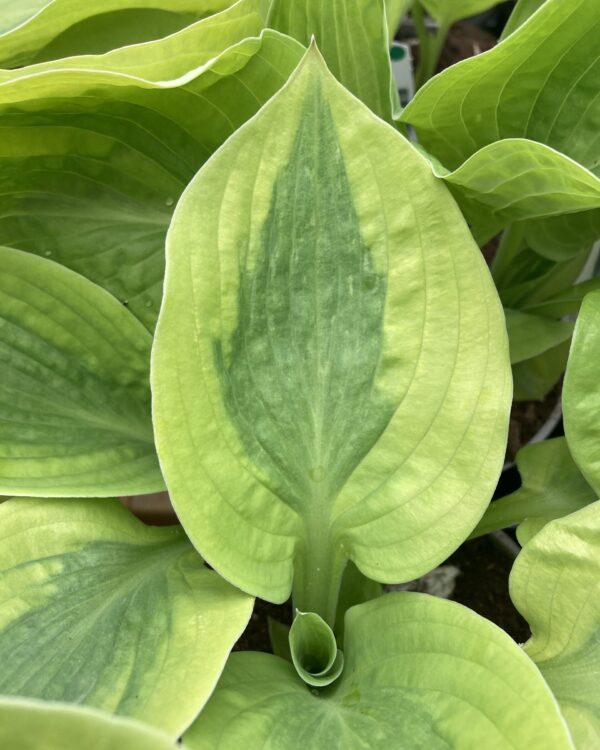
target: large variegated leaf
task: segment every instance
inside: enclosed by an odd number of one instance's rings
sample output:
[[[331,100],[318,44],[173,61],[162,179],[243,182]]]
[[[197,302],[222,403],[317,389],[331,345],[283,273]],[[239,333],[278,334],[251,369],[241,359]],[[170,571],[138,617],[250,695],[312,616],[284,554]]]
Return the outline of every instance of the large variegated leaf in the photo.
[[[600,48],[597,41],[600,24],[600,7],[597,0],[548,0],[531,20],[494,49],[449,68],[424,86],[403,113],[402,119],[414,125],[424,146],[448,168],[454,169],[483,146],[505,138],[525,138],[545,144],[570,157],[580,164],[594,171],[598,164],[598,124],[600,116],[600,99],[597,95],[597,83],[600,66]]]
[[[600,291],[596,290],[587,295],[583,303],[576,325],[565,378],[563,397],[565,432],[574,458],[590,485],[600,494],[600,384],[598,378],[598,365],[600,361]]]
[[[397,93],[393,80],[389,55],[385,0],[305,0],[298,2],[287,0],[274,0],[269,21],[270,26],[296,39],[307,46],[314,37],[330,69],[342,84],[385,120],[391,120],[396,103]]]
[[[164,239],[176,200],[199,166],[240,125],[248,119],[283,83],[303,52],[297,42],[272,31],[246,40],[242,37],[259,33],[262,22],[254,12],[241,15],[240,3],[222,15],[218,25],[212,17],[164,40],[119,50],[100,57],[70,58],[56,71],[51,63],[2,74],[0,89],[0,115],[3,124],[0,145],[0,241],[56,260],[95,281],[123,301],[151,329],[155,323],[160,301],[164,263]]]
[[[28,21],[17,26],[11,22],[9,28],[0,4],[0,30],[13,29],[0,37],[0,67],[9,68],[81,54],[100,54],[119,47],[165,37],[207,16],[217,13],[234,4],[234,0],[146,0],[52,0],[25,3],[32,7],[28,14],[30,18],[26,19],[23,8],[23,19]],[[11,5],[21,6],[24,0],[12,1]],[[34,8],[40,12],[31,13]]]
[[[0,360],[3,369],[0,384],[0,494],[51,496],[105,496],[156,491],[165,488],[155,452],[150,411],[149,365],[151,336],[133,315],[113,297],[86,279],[49,260],[8,248],[0,248]]]
[[[155,529],[144,525],[115,500],[58,500],[16,498],[0,505],[0,576],[3,584],[0,599],[0,694],[85,704],[138,719],[161,728],[175,738],[191,723],[213,690],[231,648],[247,624],[253,601],[207,569],[179,526]]]
[[[0,746],[17,750],[185,750],[184,746],[175,744],[169,737],[140,722],[113,716],[98,710],[63,704],[21,699],[0,698]]]
[[[242,747],[267,747],[271,750],[388,750],[395,749],[462,750],[489,748],[496,750],[566,750],[573,747],[554,698],[534,665],[502,630],[460,605],[421,594],[390,594],[347,611],[344,648],[346,659],[343,675],[327,689],[312,692],[297,676],[292,665],[276,657],[254,652],[232,654],[215,692],[204,711],[183,738],[191,750],[237,750]]]
[[[578,750],[595,750],[600,744],[600,598],[600,503],[596,502],[564,518],[551,522],[528,542],[518,557],[510,576],[510,591],[512,599],[531,627],[532,637],[525,645],[525,651],[536,663],[556,696],[571,730]]]
[[[523,485],[514,492],[492,503],[471,536],[474,537],[519,523],[518,539],[523,545],[549,521],[569,514],[595,501],[597,496],[582,475],[572,458],[565,438],[561,437],[525,446],[517,453],[516,462]]]
[[[178,206],[168,238],[166,291],[153,352],[154,420],[161,462],[175,507],[189,535],[210,564],[239,587],[273,601],[286,600],[293,582],[297,608],[318,613],[332,624],[341,570],[349,557],[368,578],[387,582],[413,579],[438,564],[466,536],[484,510],[497,479],[505,447],[510,380],[503,315],[489,273],[452,198],[408,142],[339,86],[313,48],[285,88],[215,154],[192,182]]]

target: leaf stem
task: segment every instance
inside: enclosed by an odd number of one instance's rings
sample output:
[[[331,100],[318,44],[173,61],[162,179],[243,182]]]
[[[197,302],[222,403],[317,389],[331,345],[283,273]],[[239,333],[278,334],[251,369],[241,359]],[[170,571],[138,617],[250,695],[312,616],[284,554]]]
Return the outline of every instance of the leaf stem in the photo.
[[[304,545],[296,561],[292,597],[294,609],[318,614],[330,627],[334,626],[338,601],[343,574],[347,561],[342,548],[332,543],[328,536],[322,532],[328,528],[328,524],[320,527],[314,523],[308,528]]]
[[[514,259],[522,249],[524,242],[524,227],[522,221],[511,225],[504,230],[495,256],[491,266],[492,274],[498,288],[505,287],[510,267]]]
[[[423,7],[417,1],[412,8],[412,16],[419,41],[419,64],[415,76],[415,86],[416,90],[422,87],[434,74],[438,64],[441,51],[448,35],[450,24],[444,22],[440,23],[437,31],[432,34],[427,30],[424,19]]]

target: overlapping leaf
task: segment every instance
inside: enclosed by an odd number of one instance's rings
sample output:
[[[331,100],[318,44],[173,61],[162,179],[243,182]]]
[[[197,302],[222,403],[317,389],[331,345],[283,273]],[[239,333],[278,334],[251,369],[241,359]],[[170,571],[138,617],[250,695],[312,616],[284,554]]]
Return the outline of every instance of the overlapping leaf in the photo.
[[[271,30],[256,38],[263,25],[254,0],[242,0],[226,12],[200,22],[164,40],[122,49],[99,57],[69,58],[57,70],[52,62],[0,75],[0,114],[3,123],[0,150],[0,241],[40,255],[47,255],[100,284],[125,303],[151,329],[155,322],[160,301],[164,263],[164,239],[175,202],[197,169],[230,134],[245,121],[282,85],[302,54],[301,45]]]
[[[424,146],[448,168],[454,169],[480,148],[503,138],[526,138],[547,145],[594,171],[598,161],[597,128],[600,106],[596,83],[600,64],[600,51],[597,44],[597,32],[600,25],[600,8],[595,0],[573,0],[567,4],[560,0],[547,0],[538,13],[526,24],[494,49],[450,68],[429,82],[404,111],[402,119],[414,125]]]
[[[49,260],[8,248],[0,248],[0,360],[3,369],[0,387],[0,494],[51,496],[105,496],[151,492],[165,488],[155,452],[150,411],[149,365],[151,336],[133,315],[111,295],[77,274]]]
[[[175,744],[165,735],[140,722],[113,716],[101,711],[64,704],[20,699],[0,698],[0,744],[12,750],[61,750],[80,748],[87,750],[169,750],[185,750],[184,746]]]
[[[188,533],[211,565],[241,588],[276,602],[288,598],[293,576],[297,607],[331,620],[344,560],[351,558],[368,577],[381,581],[409,580],[432,568],[460,543],[485,509],[499,472],[505,447],[510,381],[503,315],[487,270],[452,198],[411,145],[338,86],[313,49],[285,88],[205,165],[180,201],[168,239],[166,291],[153,352],[154,421],[161,461],[175,507]]]
[[[597,688],[600,678],[600,562],[598,551],[600,544],[600,503],[596,502],[564,518],[550,522],[528,542],[517,559],[510,577],[510,592],[514,603],[530,624],[532,637],[525,645],[525,651],[536,663],[556,696],[571,730],[578,750],[595,750],[600,742],[600,695]]]
[[[129,0],[43,0],[24,3],[20,0],[9,4],[19,6],[18,24],[7,18],[4,8],[0,4],[0,31],[9,31],[0,36],[0,68],[11,68],[81,54],[100,54],[119,47],[165,37],[207,16],[217,13],[234,4],[234,0]]]
[[[519,523],[518,538],[523,545],[549,521],[569,514],[595,501],[598,497],[584,478],[572,458],[565,438],[555,438],[523,447],[517,454],[516,461],[522,483],[521,488],[491,504],[473,533],[474,537]]]
[[[600,494],[600,389],[598,379],[598,364],[600,360],[600,291],[596,290],[587,295],[584,301],[577,321],[566,373],[563,395],[565,431],[573,457],[591,486]]]
[[[349,610],[346,616],[345,667],[341,677],[325,690],[311,691],[297,676],[292,664],[273,656],[254,652],[238,653],[232,656],[210,702],[183,739],[192,750],[236,750],[241,747],[268,747],[272,750],[330,750],[410,748],[449,750],[484,747],[496,750],[566,750],[573,747],[555,701],[534,665],[502,630],[458,604],[420,594],[390,594]]]
[[[114,713],[137,718],[162,729],[175,738],[191,723],[212,691],[232,647],[246,625],[252,611],[252,600],[207,569],[179,527],[147,528],[115,500],[38,500],[17,498],[0,505],[0,573],[3,583],[0,604],[0,694],[86,704]]]
[[[542,316],[530,314],[515,310],[507,309],[505,311],[510,350],[511,363],[515,364],[535,357],[550,349],[570,339],[573,331],[573,323],[561,320],[555,320]]]
[[[300,3],[287,0],[274,0],[269,20],[270,26],[296,39],[306,46],[315,38],[319,48],[330,69],[339,81],[383,119],[390,120],[397,105],[397,92],[392,76],[389,53],[385,0],[308,0]]]
[[[486,10],[496,4],[496,0],[460,0],[460,2],[445,0],[418,0],[421,4],[434,19],[444,27],[448,27],[457,20],[480,13]]]
[[[600,120],[600,101],[596,84],[600,70],[600,55],[597,39],[600,22],[600,8],[595,0],[576,0],[566,3],[561,0],[548,0],[534,16],[493,50],[454,66],[432,80],[422,89],[403,113],[403,119],[414,125],[425,148],[450,169],[456,169],[468,158],[487,145],[508,138],[524,138],[544,144],[567,156],[593,173],[598,175],[598,124]],[[599,210],[547,219],[553,229],[539,225],[529,230],[530,240],[536,250],[548,253],[548,257],[562,258],[595,241],[600,224]],[[539,165],[536,180],[544,181],[546,174]],[[578,234],[578,244],[573,248],[573,234]],[[545,247],[544,236],[552,242]]]
[[[583,166],[543,144],[521,138],[507,138],[483,147],[452,172],[440,175],[451,187],[464,213],[477,230],[478,225],[486,224],[501,228],[515,221],[546,218],[574,214],[572,225],[577,228],[573,241],[569,243],[569,223],[562,218],[557,224],[559,236],[551,224],[542,220],[528,227],[528,241],[535,250],[557,261],[572,254],[574,240],[576,250],[584,244],[593,242],[600,232],[600,179]]]

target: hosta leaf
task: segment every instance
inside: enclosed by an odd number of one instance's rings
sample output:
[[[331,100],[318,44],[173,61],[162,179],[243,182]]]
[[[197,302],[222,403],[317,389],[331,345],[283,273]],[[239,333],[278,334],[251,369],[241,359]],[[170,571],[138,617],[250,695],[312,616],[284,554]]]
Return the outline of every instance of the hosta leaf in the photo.
[[[528,312],[551,317],[561,317],[578,313],[580,307],[586,295],[590,292],[600,289],[600,277],[595,277],[569,287],[543,301],[536,302],[523,306]]]
[[[457,3],[456,0],[418,0],[428,13],[442,25],[448,27],[457,20],[471,16],[484,11],[496,4],[497,0],[461,0]]]
[[[573,331],[573,323],[568,321],[556,320],[515,310],[505,309],[506,321],[509,338],[511,364],[515,364],[539,355],[570,339]]]
[[[594,291],[586,296],[577,321],[566,373],[563,394],[564,416],[565,431],[573,457],[591,486],[600,495],[600,387],[598,381],[598,363],[600,359],[600,291]]]
[[[274,656],[252,652],[233,654],[210,702],[183,738],[192,750],[236,750],[241,747],[268,747],[272,750],[294,750],[309,747],[313,750],[387,750],[391,748],[426,748],[430,750],[489,748],[496,750],[565,750],[572,747],[556,702],[533,664],[503,631],[467,609],[455,603],[420,594],[390,594],[349,610],[346,616],[345,667],[341,677],[329,687],[315,694],[298,678],[292,665]]]
[[[177,745],[165,735],[140,722],[113,716],[101,711],[68,705],[23,699],[0,698],[0,745],[14,750],[74,750],[78,748],[89,750],[171,750],[185,750],[185,746]]]
[[[600,695],[598,691],[600,676],[600,560],[598,553],[600,542],[600,503],[596,502],[564,518],[551,522],[530,540],[517,558],[510,577],[510,591],[513,601],[530,625],[532,637],[525,645],[525,651],[535,661],[558,700],[571,730],[578,750],[594,750],[600,744]]]
[[[597,42],[600,19],[600,8],[596,0],[548,0],[530,21],[492,50],[450,68],[427,83],[403,112],[402,119],[414,125],[424,146],[448,168],[454,169],[480,148],[504,138],[525,138],[545,144],[570,157],[594,172],[598,165],[598,127],[600,119],[600,97],[596,96],[600,61],[600,48]]]
[[[335,681],[342,672],[344,661],[342,652],[338,649],[334,633],[324,620],[318,614],[297,612],[289,633],[290,656],[298,674],[305,683],[318,687],[324,687]]]
[[[17,498],[0,505],[0,573],[3,583],[0,601],[0,694],[85,704],[142,720],[177,736],[190,724],[212,691],[232,647],[246,625],[252,611],[252,600],[206,569],[180,527],[153,528],[145,526],[115,500],[54,500]]]
[[[51,64],[6,73],[0,92],[0,115],[3,124],[0,150],[0,241],[40,255],[47,255],[108,289],[151,329],[154,325],[160,302],[164,261],[164,240],[175,202],[197,169],[228,136],[245,121],[279,88],[302,55],[301,45],[271,30],[258,37],[239,41],[243,36],[258,33],[260,25],[257,14],[224,19],[218,25],[210,18],[164,40],[113,52],[101,57],[72,58],[63,65],[73,70],[54,70]]]
[[[291,2],[287,0],[274,0],[269,21],[270,26],[296,39],[307,47],[313,36],[330,69],[339,81],[383,119],[392,120],[392,91],[398,96],[393,81],[389,54],[386,15],[383,0],[307,0],[303,2]]]
[[[388,30],[388,37],[390,42],[394,40],[395,34],[404,17],[409,11],[415,0],[384,0]]]
[[[515,31],[533,15],[543,4],[547,0],[517,0],[509,18],[499,39],[502,40]]]
[[[12,249],[0,247],[0,360],[3,369],[0,387],[0,494],[51,496],[105,496],[156,491],[165,488],[155,452],[150,411],[149,367],[151,335],[121,304],[102,289],[58,264]]]
[[[514,364],[512,369],[514,385],[514,400],[518,401],[527,400],[543,400],[548,393],[559,380],[565,369],[569,355],[570,339],[534,357]]]
[[[538,253],[552,260],[559,262],[574,256],[581,248],[590,248],[594,242],[600,238],[600,210],[595,210],[573,213],[562,216],[556,216],[533,220],[526,224],[526,236],[528,244]]]
[[[32,4],[38,11],[32,18],[0,37],[0,67],[9,68],[81,54],[98,54],[127,45],[143,42],[167,36],[207,16],[217,13],[234,4],[234,0],[131,0],[106,0],[82,3],[78,0],[39,0]],[[0,4],[0,19],[5,15]],[[21,5],[22,0],[16,3],[12,5]],[[0,26],[6,28],[4,20]]]
[[[13,0],[0,0],[0,33],[4,33],[11,30],[27,21],[52,1],[50,0],[20,0],[18,3]]]
[[[518,531],[519,540],[523,544],[550,520],[567,515],[595,501],[597,496],[585,480],[572,458],[565,438],[561,437],[525,446],[517,453],[516,462],[523,485],[515,492],[491,503],[472,535],[474,537],[502,528],[516,524],[520,524]]]
[[[320,614],[331,626],[339,575],[348,557],[371,579],[392,582],[412,579],[434,567],[458,545],[481,515],[498,477],[505,446],[510,380],[503,316],[489,274],[454,201],[411,144],[340,87],[313,48],[289,83],[204,166],[179,203],[168,238],[166,291],[153,352],[154,422],[162,464],[175,507],[195,545],[219,572],[242,588],[272,601],[287,599],[295,569],[296,607]],[[327,614],[316,600],[328,588]]]
[[[578,227],[582,220],[581,212],[589,212],[600,217],[600,179],[584,167],[549,147],[524,139],[508,138],[483,147],[454,171],[442,176],[451,186],[467,217],[475,223],[483,221],[494,222],[501,227],[515,221],[577,212]],[[580,248],[585,238],[580,237],[576,246]]]

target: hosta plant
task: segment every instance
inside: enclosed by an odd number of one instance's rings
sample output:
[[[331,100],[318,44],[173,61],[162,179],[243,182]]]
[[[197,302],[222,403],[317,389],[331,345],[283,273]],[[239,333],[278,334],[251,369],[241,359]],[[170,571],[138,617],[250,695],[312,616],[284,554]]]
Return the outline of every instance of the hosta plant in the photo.
[[[416,146],[404,136],[387,53],[390,27],[410,4],[368,0],[145,3],[125,0],[102,4],[55,0],[6,10],[0,38],[0,109],[3,120],[0,235],[0,355],[4,368],[0,404],[0,492],[11,497],[0,504],[0,744],[16,748],[214,749],[509,748],[524,750],[592,748],[600,736],[594,692],[598,615],[592,584],[597,567],[598,407],[593,365],[600,326],[597,294],[587,296],[576,330],[565,386],[566,441],[543,445],[556,477],[524,454],[522,495],[488,507],[504,460],[511,396],[511,362],[538,338],[568,346],[573,327],[561,305],[573,305],[556,284],[544,298],[557,320],[515,306],[507,315],[476,241],[508,222],[595,217],[595,176],[569,150],[521,137],[497,138],[455,161],[436,151],[438,120]],[[381,584],[401,584],[424,574],[443,562],[468,536],[517,522],[524,547],[511,576],[512,599],[531,624],[532,638],[523,649],[496,625],[455,602],[415,593],[382,593]],[[270,624],[274,653],[230,652],[251,617],[253,597],[293,607],[293,625]],[[180,523],[163,529],[142,524],[115,497],[167,488]],[[561,3],[551,0],[489,55],[532,54]],[[524,167],[512,184],[494,171],[494,147]],[[435,78],[401,117],[421,112]],[[560,190],[547,191],[548,174],[563,174]],[[516,244],[501,259],[538,252]],[[477,70],[505,70],[482,55]],[[592,4],[580,1],[581,18],[596,18]]]

